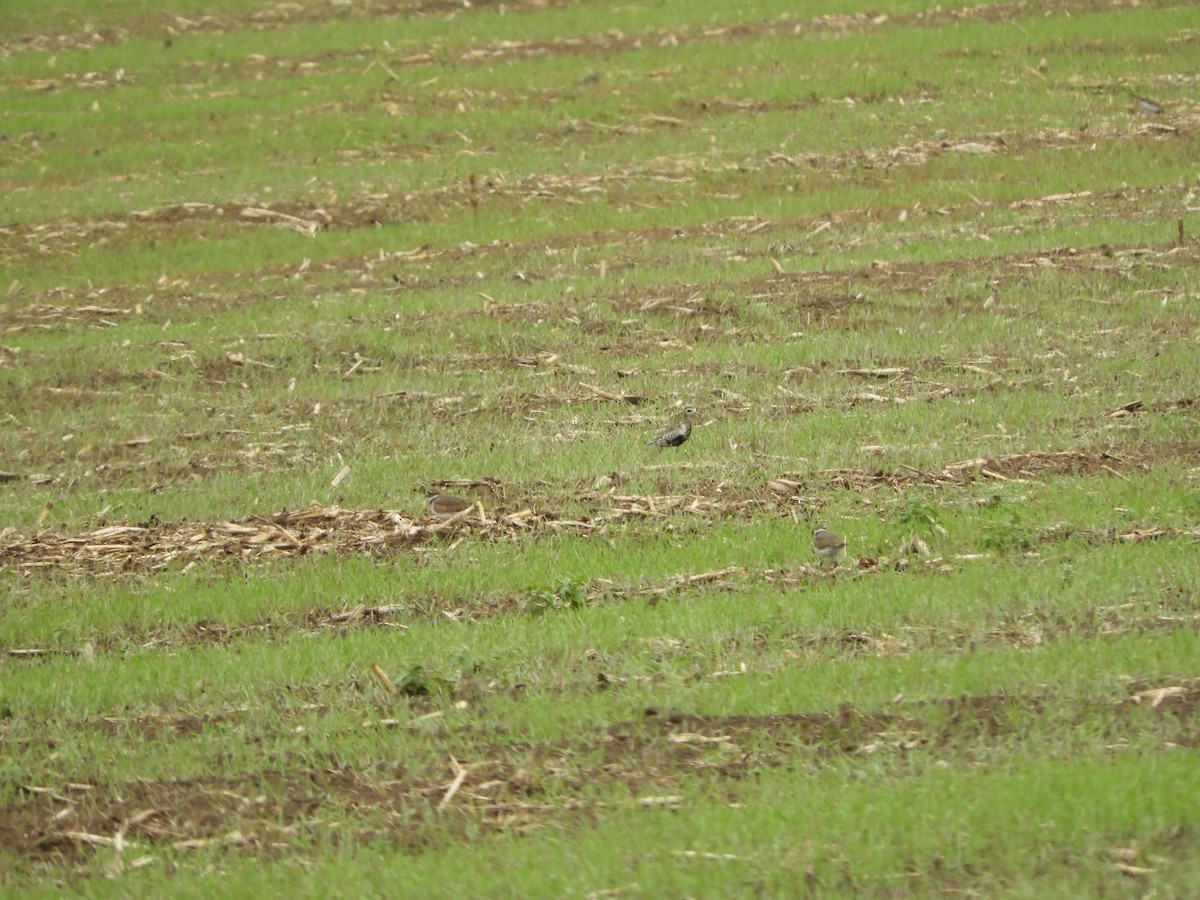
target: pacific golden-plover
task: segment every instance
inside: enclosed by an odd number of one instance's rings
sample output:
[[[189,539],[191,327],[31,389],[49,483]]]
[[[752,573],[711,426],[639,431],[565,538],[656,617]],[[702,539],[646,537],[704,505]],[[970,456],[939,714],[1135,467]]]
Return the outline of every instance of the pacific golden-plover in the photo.
[[[698,413],[695,407],[688,406],[683,411],[682,417],[675,423],[647,443],[663,448],[670,447],[677,447],[689,439],[692,431],[692,419]]]

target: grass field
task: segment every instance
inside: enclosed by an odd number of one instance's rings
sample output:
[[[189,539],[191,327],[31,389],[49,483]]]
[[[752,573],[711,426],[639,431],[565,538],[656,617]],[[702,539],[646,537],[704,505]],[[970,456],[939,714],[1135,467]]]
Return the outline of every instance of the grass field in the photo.
[[[1200,896],[1200,218],[1200,111],[1195,4],[1151,2],[845,2],[324,0],[320,2],[15,0],[0,26],[0,889],[7,895],[586,897],[868,896]],[[645,443],[689,405],[700,408],[691,441],[666,451]],[[476,502],[469,516],[439,524],[423,507],[427,488]],[[838,564],[820,564],[809,541],[823,523],[849,542]]]

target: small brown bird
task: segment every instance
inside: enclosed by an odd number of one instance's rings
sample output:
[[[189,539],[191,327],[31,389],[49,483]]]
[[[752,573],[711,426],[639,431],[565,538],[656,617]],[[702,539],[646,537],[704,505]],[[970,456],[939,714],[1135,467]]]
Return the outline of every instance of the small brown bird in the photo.
[[[429,490],[426,495],[430,514],[440,522],[447,521],[470,509],[473,504],[456,497]]]
[[[646,443],[662,448],[671,447],[677,447],[689,439],[692,431],[692,419],[698,413],[695,407],[688,406],[684,410],[680,420]]]
[[[813,549],[821,559],[834,559],[836,564],[836,559],[845,549],[846,543],[842,538],[822,527],[817,527],[814,532],[812,542]]]

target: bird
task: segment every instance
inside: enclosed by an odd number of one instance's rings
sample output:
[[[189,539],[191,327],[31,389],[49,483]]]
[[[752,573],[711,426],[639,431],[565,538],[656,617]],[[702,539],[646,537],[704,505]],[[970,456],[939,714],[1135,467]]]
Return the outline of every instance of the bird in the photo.
[[[689,439],[692,431],[692,419],[698,413],[695,407],[689,406],[684,409],[681,419],[663,431],[647,443],[663,448],[670,447],[677,447]]]
[[[1135,94],[1134,96],[1137,101],[1139,110],[1144,113],[1152,115],[1159,115],[1164,113],[1164,107],[1159,103],[1149,98]]]
[[[1148,97],[1138,94],[1131,89],[1126,88],[1126,91],[1133,100],[1136,101],[1138,110],[1145,114],[1154,115],[1159,115],[1164,113],[1165,109],[1160,103]]]
[[[430,514],[440,522],[446,522],[471,508],[473,504],[457,497],[429,490],[426,494]]]
[[[845,549],[846,543],[842,538],[823,527],[817,527],[813,534],[812,545],[814,550],[822,560],[829,558],[834,559],[836,564],[836,559]]]

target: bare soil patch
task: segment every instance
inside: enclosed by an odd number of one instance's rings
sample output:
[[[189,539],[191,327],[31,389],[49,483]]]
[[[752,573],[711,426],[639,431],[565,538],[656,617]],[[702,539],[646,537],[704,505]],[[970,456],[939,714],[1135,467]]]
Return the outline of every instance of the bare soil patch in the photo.
[[[196,32],[270,31],[300,25],[361,18],[384,19],[406,16],[438,15],[459,16],[503,6],[509,13],[571,6],[569,0],[476,0],[466,7],[458,0],[373,0],[342,4],[270,3],[244,16],[228,15],[200,15],[185,17],[166,12],[156,16],[124,17],[98,27],[81,23],[70,33],[20,35],[0,43],[0,58],[23,52],[59,52],[121,43],[135,37],[163,37],[165,48],[171,48],[174,38]],[[695,26],[634,35],[607,33],[591,38],[512,42],[467,50],[464,60],[512,59],[523,56],[602,51],[656,44],[669,35],[678,43],[759,34],[788,34],[816,30],[839,32],[875,28],[887,25],[911,26],[915,24],[937,25],[960,20],[1011,21],[1040,12],[1069,14],[1109,8],[1108,0],[1059,0],[1046,4],[1016,3],[997,6],[979,5],[951,10],[936,9],[913,15],[883,17],[874,13],[835,14],[795,20],[789,17],[773,22],[712,27]],[[1168,8],[1175,3],[1153,2],[1153,8]]]
[[[26,302],[0,308],[0,335],[24,331],[111,327],[136,314],[159,320],[201,302],[212,312],[280,299],[279,292],[390,289],[409,291],[478,287],[472,263],[510,268],[516,281],[566,281],[599,273],[598,263],[575,264],[569,256],[581,248],[609,248],[605,269],[613,273],[650,265],[645,248],[661,246],[663,257],[677,262],[689,249],[678,245],[675,229],[651,228],[586,233],[567,238],[440,248],[425,246],[355,259],[263,269],[253,274],[254,290],[247,292],[244,273],[215,273],[200,279],[176,278],[150,286],[127,284],[90,287],[85,293],[63,287],[19,294]],[[863,291],[921,297],[922,305],[975,311],[984,300],[973,291],[941,289],[955,278],[978,279],[983,268],[990,279],[1013,285],[1050,270],[1127,276],[1143,268],[1194,267],[1200,257],[1198,246],[1066,247],[1048,251],[918,263],[876,263],[846,270],[789,272],[778,264],[800,250],[783,237],[764,246],[721,250],[771,274],[748,271],[746,278],[625,289],[579,300],[604,304],[621,315],[652,313],[666,321],[683,318],[710,326],[715,321],[743,327],[744,312],[755,304],[767,305],[778,314],[803,316],[808,323],[835,316],[864,301]],[[330,204],[273,204],[270,208],[229,206],[183,211],[187,205],[145,211],[145,221],[119,215],[91,222],[0,226],[0,255],[13,260],[25,254],[72,254],[122,235],[140,240],[168,239],[180,227],[195,230],[214,218],[231,228],[254,227],[370,227],[388,220],[389,210],[398,202],[405,217],[418,214],[407,198]],[[719,221],[690,229],[687,236],[703,242],[747,238],[753,234],[791,234],[829,228],[852,229],[858,219],[882,214],[877,210],[840,215],[836,224],[824,216],[789,222],[755,218]],[[544,303],[481,302],[478,309],[445,311],[426,317],[449,320],[481,314],[521,321],[546,317]],[[992,312],[1020,317],[1028,311],[1007,308],[1002,291]],[[1111,209],[1120,200],[1046,200],[1055,204],[1084,202]],[[637,260],[623,258],[622,247],[639,247]],[[264,210],[263,215],[245,219],[240,209]],[[461,197],[456,202],[467,203],[465,190],[445,189]],[[713,251],[689,244],[693,253],[704,255]],[[708,332],[708,341],[722,332]]]
[[[716,779],[742,779],[765,767],[813,766],[832,756],[867,757],[907,756],[914,753],[969,754],[980,738],[1019,734],[1027,717],[1063,716],[1050,697],[1002,696],[957,697],[896,707],[894,711],[863,711],[844,704],[836,713],[706,716],[648,708],[641,720],[613,724],[598,735],[560,744],[479,746],[442,774],[383,763],[365,770],[334,763],[322,768],[300,766],[260,773],[171,780],[147,779],[115,784],[22,785],[23,798],[0,807],[0,842],[4,855],[30,865],[82,866],[96,852],[112,851],[119,836],[131,852],[191,850],[215,844],[250,853],[269,854],[274,843],[326,832],[337,822],[352,821],[362,840],[382,840],[414,853],[448,841],[476,840],[498,831],[522,833],[584,821],[616,803],[633,806],[678,806],[686,801],[676,793],[683,779],[703,772]],[[1195,720],[1200,709],[1200,682],[1186,679],[1154,684],[1133,683],[1125,699],[1080,704],[1076,720],[1102,723],[1114,735],[1135,727],[1174,745],[1191,747],[1200,742]],[[597,799],[597,794],[613,784],[627,788],[629,800]],[[388,726],[368,720],[363,727]]]

